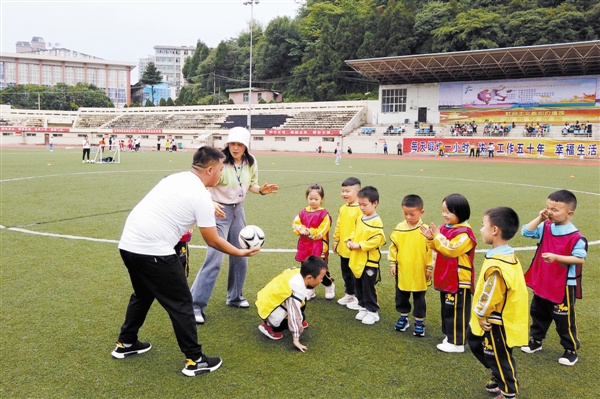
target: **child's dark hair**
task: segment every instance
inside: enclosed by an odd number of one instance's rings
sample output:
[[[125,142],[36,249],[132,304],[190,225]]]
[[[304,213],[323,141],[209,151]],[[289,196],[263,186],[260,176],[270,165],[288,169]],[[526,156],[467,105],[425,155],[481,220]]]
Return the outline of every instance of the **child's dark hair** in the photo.
[[[424,203],[421,197],[415,194],[411,194],[404,197],[401,204],[403,207],[412,208],[416,208],[422,210],[424,205]]]
[[[353,177],[349,177],[342,182],[342,187],[345,187],[357,185],[360,187],[361,185],[361,181],[357,178]]]
[[[547,198],[555,202],[561,202],[566,204],[574,211],[577,206],[577,200],[575,195],[571,191],[567,190],[560,190],[550,194]]]
[[[314,184],[312,184],[306,191],[306,196],[307,198],[311,191],[317,191],[322,199],[324,199],[324,190],[322,186],[316,183]]]
[[[366,198],[372,203],[379,202],[379,195],[378,191],[375,187],[371,186],[366,186],[360,190],[357,195],[358,198]]]
[[[314,278],[318,277],[322,270],[328,268],[327,263],[322,258],[312,255],[305,260],[301,263],[300,274],[304,277],[310,275]]]
[[[446,208],[452,213],[457,216],[460,224],[470,218],[470,206],[467,200],[464,196],[460,194],[455,193],[449,195],[444,198],[442,202],[446,202]]]
[[[488,216],[491,226],[497,226],[500,230],[502,239],[507,241],[513,238],[519,228],[520,224],[518,215],[512,208],[506,207],[497,207],[495,208],[489,209],[483,214]]]

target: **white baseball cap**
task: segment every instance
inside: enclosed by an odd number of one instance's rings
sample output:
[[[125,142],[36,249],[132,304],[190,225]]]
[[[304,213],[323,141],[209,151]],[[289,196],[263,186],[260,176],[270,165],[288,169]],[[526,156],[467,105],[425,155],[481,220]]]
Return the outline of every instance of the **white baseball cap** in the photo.
[[[250,132],[246,128],[240,127],[235,127],[230,129],[228,135],[227,143],[236,142],[244,144],[248,149],[250,138]]]

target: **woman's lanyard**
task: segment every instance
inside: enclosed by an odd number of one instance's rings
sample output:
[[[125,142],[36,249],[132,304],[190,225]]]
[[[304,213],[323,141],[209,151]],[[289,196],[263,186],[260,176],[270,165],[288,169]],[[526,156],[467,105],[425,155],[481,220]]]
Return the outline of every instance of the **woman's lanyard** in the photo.
[[[244,188],[243,190],[241,179],[242,171],[244,164],[244,162],[243,159],[239,169],[239,171],[234,162],[233,164],[234,168],[239,185],[240,189],[240,193],[239,197],[242,198],[244,197]]]

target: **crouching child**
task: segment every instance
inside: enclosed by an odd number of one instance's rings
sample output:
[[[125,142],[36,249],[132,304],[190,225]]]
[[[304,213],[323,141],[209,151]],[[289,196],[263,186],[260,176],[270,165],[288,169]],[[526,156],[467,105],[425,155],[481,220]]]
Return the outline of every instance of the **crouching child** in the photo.
[[[292,335],[294,346],[302,352],[307,351],[307,346],[300,344],[300,335],[308,325],[305,320],[304,311],[308,290],[317,287],[322,281],[327,271],[327,265],[324,260],[312,255],[302,262],[300,268],[287,269],[273,279],[263,288],[258,292],[256,304],[259,315],[264,321],[258,328],[266,337],[277,341],[283,337],[282,331],[289,329]]]

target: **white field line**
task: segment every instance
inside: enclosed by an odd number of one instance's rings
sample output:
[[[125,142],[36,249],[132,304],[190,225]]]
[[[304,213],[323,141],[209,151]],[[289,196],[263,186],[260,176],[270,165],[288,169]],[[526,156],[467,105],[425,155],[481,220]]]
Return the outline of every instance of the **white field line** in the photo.
[[[118,244],[118,240],[103,239],[79,236],[59,234],[53,233],[41,232],[19,228],[13,227],[7,227],[0,225],[0,229],[3,229],[20,233],[34,235],[75,240],[79,240],[114,244]],[[295,253],[297,249],[271,248],[265,248],[260,251],[266,253]],[[516,251],[534,251],[538,246],[527,246],[525,247],[518,247],[512,248]],[[206,249],[208,246],[196,245],[190,245],[191,248]],[[589,246],[600,244],[600,240],[588,242]],[[476,253],[485,253],[490,249],[477,249]],[[381,251],[381,252],[386,254],[390,251]]]

